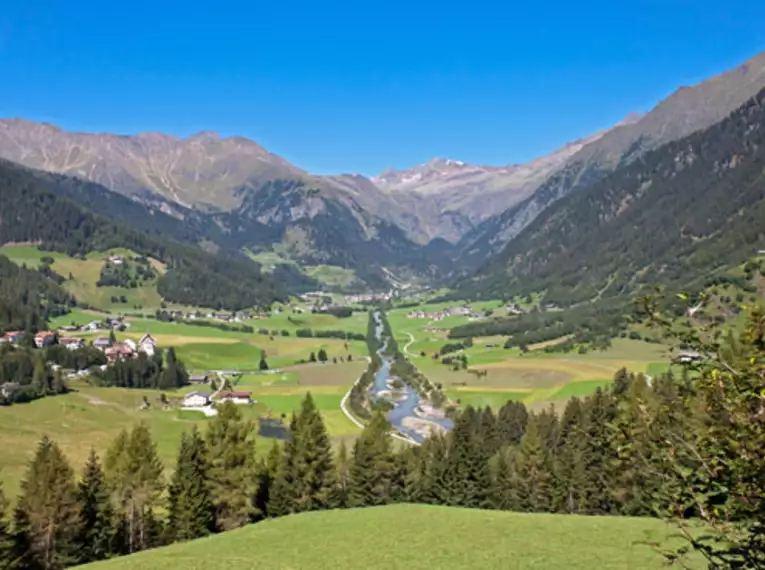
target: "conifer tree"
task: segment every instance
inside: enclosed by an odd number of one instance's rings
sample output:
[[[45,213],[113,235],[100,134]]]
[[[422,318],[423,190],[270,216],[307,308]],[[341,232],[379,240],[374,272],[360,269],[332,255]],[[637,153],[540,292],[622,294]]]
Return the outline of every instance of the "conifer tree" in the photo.
[[[107,452],[104,464],[108,482],[116,495],[119,509],[124,525],[125,550],[130,553],[145,549],[151,545],[152,533],[152,509],[157,504],[164,485],[162,476],[163,468],[148,427],[144,422],[134,427],[129,435],[123,430]]]
[[[514,486],[517,490],[520,510],[528,512],[543,512],[549,510],[550,504],[551,476],[547,456],[539,430],[538,417],[532,416],[529,420],[526,430],[515,456],[515,473],[516,481]]]
[[[489,457],[482,441],[478,439],[477,430],[480,426],[480,418],[473,408],[469,406],[458,416],[453,430],[449,435],[450,446],[444,476],[443,501],[448,505],[478,508],[485,508],[489,506],[491,479],[488,461]]]
[[[348,486],[350,471],[351,459],[349,456],[345,440],[342,440],[337,454],[336,464],[337,472],[337,481],[335,498],[332,506],[341,508],[346,507],[348,503]]]
[[[394,460],[389,437],[390,424],[381,412],[376,412],[370,421],[365,427],[360,437],[355,441],[353,456],[349,473],[348,494],[349,506],[356,507],[382,505],[390,502]]]
[[[76,539],[80,563],[87,563],[108,558],[116,553],[116,518],[104,472],[95,451],[91,451],[77,489],[77,499],[80,509],[81,527]]]
[[[21,484],[21,491],[14,513],[14,531],[19,545],[23,545],[23,552],[19,552],[18,567],[26,569],[40,568],[45,570],[64,568],[77,561],[76,539],[80,524],[80,515],[76,497],[76,488],[73,471],[58,446],[46,437],[42,438]]]
[[[14,563],[14,547],[13,538],[8,519],[8,513],[9,503],[4,494],[1,481],[0,483],[0,568],[12,568],[16,565]]]
[[[228,530],[245,525],[258,515],[255,508],[254,500],[256,488],[257,466],[255,456],[254,425],[249,421],[243,419],[236,405],[229,401],[218,408],[219,414],[210,422],[206,436],[209,469],[208,475],[215,512],[216,527],[221,530]]]
[[[274,483],[278,475],[283,453],[281,448],[275,439],[266,459],[261,461],[258,467],[258,477],[256,494],[254,500],[256,510],[260,513],[260,517],[272,516],[270,504]]]
[[[585,509],[587,514],[608,514],[612,512],[614,507],[610,477],[610,463],[613,456],[609,426],[615,418],[615,408],[612,397],[607,393],[598,388],[593,396],[588,399],[584,409],[582,457],[584,480],[581,490]]]
[[[289,436],[285,442],[282,457],[269,495],[268,516],[282,516],[297,512],[294,492],[296,477],[295,463],[296,459],[296,451],[297,415],[293,412],[290,423]]]
[[[577,398],[572,398],[567,404],[561,421],[558,442],[555,452],[554,463],[552,504],[555,511],[573,514],[582,512],[583,507],[582,492],[584,481],[582,458],[583,435],[582,431],[583,413],[581,401]]]
[[[513,461],[515,451],[509,448],[503,448],[497,453],[494,465],[494,472],[492,488],[492,506],[497,509],[504,510],[519,510],[519,501],[516,486],[516,478]]]
[[[500,439],[503,445],[518,445],[524,433],[528,422],[528,412],[523,402],[509,401],[499,411],[497,424]]]
[[[311,394],[307,393],[301,405],[301,410],[297,417],[296,431],[293,435],[295,477],[293,493],[296,512],[326,509],[331,505],[337,480],[330,440],[322,417],[315,404]]]
[[[167,542],[185,541],[204,536],[214,531],[213,505],[207,480],[208,467],[206,445],[195,426],[189,434],[182,434],[175,471],[168,488],[168,512],[166,530]]]

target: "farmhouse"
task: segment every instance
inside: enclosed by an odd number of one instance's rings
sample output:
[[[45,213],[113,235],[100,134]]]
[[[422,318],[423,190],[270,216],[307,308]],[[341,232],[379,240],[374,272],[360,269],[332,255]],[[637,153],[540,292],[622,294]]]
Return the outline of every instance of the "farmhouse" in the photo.
[[[108,262],[115,265],[121,265],[125,262],[124,256],[120,255],[112,255],[108,257]]]
[[[112,345],[112,341],[107,337],[97,337],[93,342],[93,346],[103,351]]]
[[[8,331],[3,336],[3,342],[10,344],[17,344],[21,339],[23,335],[23,331]]]
[[[207,384],[209,381],[209,376],[205,374],[203,375],[193,375],[189,377],[189,382],[192,384]]]
[[[222,402],[230,401],[234,403],[239,405],[246,404],[252,404],[253,402],[251,398],[251,392],[237,391],[229,391],[225,392],[221,392],[219,395],[219,401]]]
[[[117,343],[112,346],[105,349],[105,353],[108,360],[112,362],[119,360],[126,360],[132,358],[135,353],[129,346],[124,343]]]
[[[102,323],[99,321],[92,321],[83,327],[84,332],[85,331],[97,331],[102,329]]]
[[[675,362],[682,363],[687,363],[698,362],[704,360],[704,357],[699,353],[695,351],[684,351],[679,353],[674,359]]]
[[[138,341],[137,350],[146,354],[149,356],[153,356],[155,352],[156,346],[156,342],[148,332]]]
[[[210,393],[205,391],[194,391],[187,394],[184,398],[183,403],[183,407],[188,407],[193,408],[204,407],[210,404]]]
[[[74,351],[84,347],[85,343],[84,339],[80,338],[68,337],[63,337],[59,339],[59,344],[65,346],[69,350]]]
[[[34,339],[36,348],[41,348],[45,346],[49,346],[55,342],[56,336],[54,332],[48,331],[41,331],[36,334]]]

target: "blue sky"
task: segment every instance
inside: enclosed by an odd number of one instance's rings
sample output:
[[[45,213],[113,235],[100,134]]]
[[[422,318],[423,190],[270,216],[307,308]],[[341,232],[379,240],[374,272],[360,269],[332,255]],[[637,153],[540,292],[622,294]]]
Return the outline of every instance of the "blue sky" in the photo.
[[[677,88],[732,68],[765,48],[765,2],[685,0],[526,2],[331,2],[263,1],[194,3],[171,0],[117,2],[9,1],[0,16],[0,115],[49,121],[68,129],[125,133],[157,131],[185,136],[201,130],[247,136],[302,167],[317,173],[352,172],[374,175],[388,167],[406,168],[436,156],[483,164],[520,163],[621,120],[630,111],[645,111]]]

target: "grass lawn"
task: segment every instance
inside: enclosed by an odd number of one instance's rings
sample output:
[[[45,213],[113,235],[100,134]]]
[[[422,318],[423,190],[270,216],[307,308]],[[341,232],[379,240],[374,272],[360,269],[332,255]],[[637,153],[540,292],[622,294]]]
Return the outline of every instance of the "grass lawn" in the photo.
[[[242,570],[254,568],[279,569],[331,570],[342,568],[429,570],[437,568],[512,569],[538,568],[545,569],[592,570],[658,569],[664,566],[663,558],[643,542],[649,539],[664,540],[673,530],[659,520],[621,517],[591,517],[500,512],[420,505],[393,505],[373,508],[306,513],[271,520],[219,535],[90,565],[93,570],[174,570],[179,567],[188,570]]]

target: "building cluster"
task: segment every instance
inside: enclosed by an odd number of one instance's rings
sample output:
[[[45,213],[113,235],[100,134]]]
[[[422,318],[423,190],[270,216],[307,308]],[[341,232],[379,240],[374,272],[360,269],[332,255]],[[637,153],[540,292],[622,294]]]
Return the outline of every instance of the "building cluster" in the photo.
[[[355,294],[345,296],[345,302],[350,304],[370,302],[387,301],[392,299],[394,295],[392,291],[381,293]]]
[[[92,342],[92,346],[104,352],[109,362],[137,357],[141,353],[152,356],[156,353],[156,342],[149,332],[140,338],[138,342],[128,339],[121,342],[113,342],[109,336],[96,337]],[[84,348],[87,344],[85,338],[70,336],[61,336],[53,331],[40,331],[34,335],[34,343],[37,348],[43,348],[57,343],[72,351]],[[0,339],[0,344],[18,345],[24,335],[24,331],[8,331]],[[70,331],[73,327],[63,327],[60,331]],[[84,327],[80,330],[93,330]]]
[[[467,305],[442,309],[441,311],[427,312],[420,310],[411,311],[407,316],[407,318],[414,319],[427,319],[433,321],[439,321],[447,317],[456,316],[466,316],[475,318],[479,318],[483,315],[478,315],[473,313],[471,306]]]

